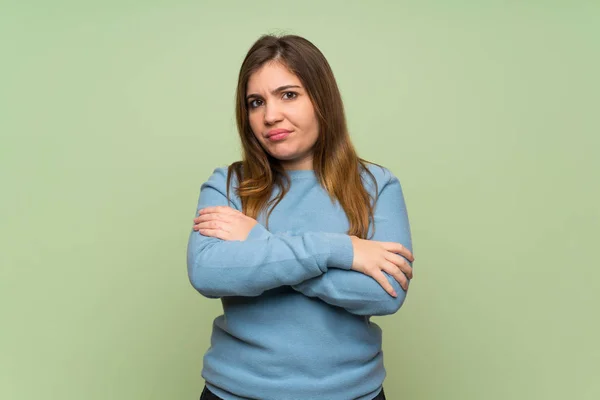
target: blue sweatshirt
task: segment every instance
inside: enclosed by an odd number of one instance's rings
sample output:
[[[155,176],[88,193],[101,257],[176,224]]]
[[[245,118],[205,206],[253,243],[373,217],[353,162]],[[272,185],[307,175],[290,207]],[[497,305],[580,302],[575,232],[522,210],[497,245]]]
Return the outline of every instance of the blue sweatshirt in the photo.
[[[187,254],[187,264],[189,279],[194,288],[207,298],[221,298],[224,313],[214,320],[210,347],[204,357],[202,375],[211,391],[225,400],[259,399],[264,400],[371,400],[380,392],[386,373],[383,362],[381,329],[370,320],[370,316],[394,314],[404,302],[406,293],[392,277],[386,274],[398,296],[393,298],[371,277],[352,270],[353,248],[348,233],[349,223],[343,210],[320,185],[313,170],[290,171],[291,189],[273,211],[269,219],[269,231],[265,227],[265,213],[260,214],[246,241],[227,241],[202,235],[195,230],[190,233]],[[375,235],[370,240],[399,242],[412,251],[410,229],[400,182],[389,170],[369,164],[370,171],[375,175],[379,194],[375,210]],[[208,181],[201,185],[197,210],[210,206],[229,206],[241,211],[241,201],[235,194],[236,179],[232,178],[230,193],[232,203],[227,203],[226,168],[216,168]],[[375,187],[365,172],[365,187],[374,194]]]

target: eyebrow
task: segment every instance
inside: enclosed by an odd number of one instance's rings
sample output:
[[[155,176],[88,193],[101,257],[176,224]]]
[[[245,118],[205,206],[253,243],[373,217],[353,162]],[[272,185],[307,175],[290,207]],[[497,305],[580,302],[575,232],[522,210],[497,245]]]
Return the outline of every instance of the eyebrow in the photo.
[[[270,92],[274,95],[276,94],[291,88],[297,88],[301,89],[301,86],[295,85],[285,85],[277,88]],[[254,97],[258,97],[257,98],[263,97],[258,94],[250,94],[246,96],[246,99],[249,99]]]

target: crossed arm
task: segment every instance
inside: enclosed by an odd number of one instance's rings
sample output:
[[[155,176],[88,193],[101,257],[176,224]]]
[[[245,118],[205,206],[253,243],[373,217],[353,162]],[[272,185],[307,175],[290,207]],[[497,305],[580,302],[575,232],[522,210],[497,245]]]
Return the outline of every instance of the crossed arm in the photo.
[[[351,269],[354,255],[350,236],[336,233],[310,232],[294,236],[274,234],[256,222],[245,240],[223,240],[192,231],[189,238],[187,255],[188,273],[192,285],[206,297],[215,298],[226,296],[257,296],[269,289],[284,285],[288,285],[307,296],[318,298],[331,305],[341,307],[356,315],[383,315],[395,313],[404,302],[406,292],[392,276],[384,272],[386,278],[397,294],[396,298],[391,296],[371,277]],[[375,234],[373,240],[400,243],[412,251],[410,231],[401,185],[393,176],[382,188],[375,210]],[[198,209],[228,205],[223,186],[218,176],[213,175],[201,188]]]

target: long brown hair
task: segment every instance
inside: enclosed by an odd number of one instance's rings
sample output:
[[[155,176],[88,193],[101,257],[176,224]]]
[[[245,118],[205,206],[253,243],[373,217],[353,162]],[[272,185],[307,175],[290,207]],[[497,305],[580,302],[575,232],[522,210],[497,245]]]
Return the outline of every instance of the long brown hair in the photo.
[[[255,42],[248,52],[242,64],[239,74],[236,98],[236,118],[243,151],[243,160],[232,164],[228,169],[227,184],[227,195],[229,199],[229,189],[232,173],[236,174],[238,181],[237,193],[241,200],[243,213],[256,219],[260,212],[268,208],[267,223],[271,212],[289,190],[290,180],[280,162],[263,149],[250,127],[246,97],[249,77],[267,62],[274,61],[280,62],[299,78],[312,101],[319,123],[320,131],[313,150],[313,168],[317,178],[332,200],[337,200],[344,211],[349,221],[349,235],[366,238],[373,215],[375,200],[363,185],[361,169],[369,175],[376,187],[375,179],[367,167],[368,162],[358,156],[349,137],[342,99],[330,65],[318,48],[306,39],[295,35],[276,36],[264,35]],[[281,189],[278,195],[271,199],[273,189],[276,184]]]

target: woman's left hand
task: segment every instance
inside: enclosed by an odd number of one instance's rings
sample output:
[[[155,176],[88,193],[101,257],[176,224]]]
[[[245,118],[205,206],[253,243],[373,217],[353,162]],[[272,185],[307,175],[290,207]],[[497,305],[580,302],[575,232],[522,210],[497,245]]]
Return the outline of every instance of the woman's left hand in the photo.
[[[198,213],[198,217],[194,218],[194,231],[198,231],[203,235],[231,241],[235,240],[244,241],[252,229],[258,222],[254,219],[249,217],[239,211],[227,206],[215,206],[201,209]]]

